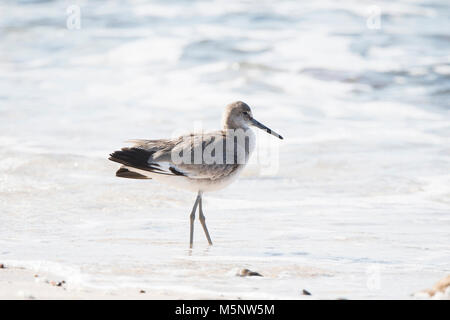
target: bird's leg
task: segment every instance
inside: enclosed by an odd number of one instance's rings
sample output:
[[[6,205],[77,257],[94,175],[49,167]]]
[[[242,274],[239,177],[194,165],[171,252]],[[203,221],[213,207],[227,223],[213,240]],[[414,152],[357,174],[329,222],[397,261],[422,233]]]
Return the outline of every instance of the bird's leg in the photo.
[[[198,195],[194,204],[192,211],[190,215],[190,248],[194,247],[193,246],[193,242],[194,226],[195,214],[200,198],[201,200],[200,195]]]
[[[209,244],[210,245],[212,245],[212,242],[205,222],[205,217],[203,213],[202,206],[202,195],[199,191],[199,219],[203,228],[204,231]]]

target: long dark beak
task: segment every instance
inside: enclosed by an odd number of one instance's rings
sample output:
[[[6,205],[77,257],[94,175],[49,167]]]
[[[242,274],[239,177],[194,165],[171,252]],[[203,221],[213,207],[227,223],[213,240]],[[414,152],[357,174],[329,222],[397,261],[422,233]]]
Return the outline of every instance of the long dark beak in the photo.
[[[252,118],[251,117],[250,121],[253,125],[265,131],[270,134],[275,136],[279,138],[279,139],[283,139],[283,137],[277,133],[273,131],[269,128],[264,125],[256,120]]]

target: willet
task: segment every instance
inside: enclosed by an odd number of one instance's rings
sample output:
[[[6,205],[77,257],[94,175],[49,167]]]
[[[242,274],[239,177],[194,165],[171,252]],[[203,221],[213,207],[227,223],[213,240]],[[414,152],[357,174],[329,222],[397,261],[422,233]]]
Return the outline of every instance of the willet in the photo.
[[[195,214],[198,206],[199,212],[199,218],[209,244],[213,245],[205,221],[205,217],[203,213],[202,200],[203,193],[214,191],[224,188],[235,180],[247,162],[255,144],[255,136],[250,127],[255,126],[283,140],[280,135],[254,119],[250,107],[241,101],[237,101],[228,105],[225,110],[222,121],[223,130],[206,133],[194,133],[173,139],[147,140],[130,140],[135,146],[124,148],[111,154],[109,160],[123,164],[115,175],[119,177],[137,179],[153,179],[181,189],[197,192],[197,196],[190,215],[190,246],[192,249],[193,239]]]

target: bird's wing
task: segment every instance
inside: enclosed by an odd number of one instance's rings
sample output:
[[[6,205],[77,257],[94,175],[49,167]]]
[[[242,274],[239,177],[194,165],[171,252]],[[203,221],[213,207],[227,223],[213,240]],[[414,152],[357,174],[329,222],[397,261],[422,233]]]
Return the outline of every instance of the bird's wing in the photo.
[[[130,148],[124,148],[111,154],[109,159],[129,167],[147,171],[158,174],[173,176],[185,176],[192,179],[209,179],[214,180],[228,175],[238,168],[238,164],[235,160],[228,164],[226,162],[227,151],[224,132],[219,131],[206,134],[195,134],[183,136],[172,140],[132,140],[135,145]]]

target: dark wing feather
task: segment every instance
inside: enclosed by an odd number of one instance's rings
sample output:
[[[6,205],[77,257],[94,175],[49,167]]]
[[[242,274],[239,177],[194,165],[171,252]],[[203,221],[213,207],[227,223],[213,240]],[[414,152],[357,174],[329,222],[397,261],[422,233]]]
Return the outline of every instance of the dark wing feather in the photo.
[[[164,174],[157,163],[149,163],[155,151],[150,151],[138,148],[123,148],[119,151],[116,151],[110,155],[109,160],[119,163],[125,166],[147,171],[152,172]]]

